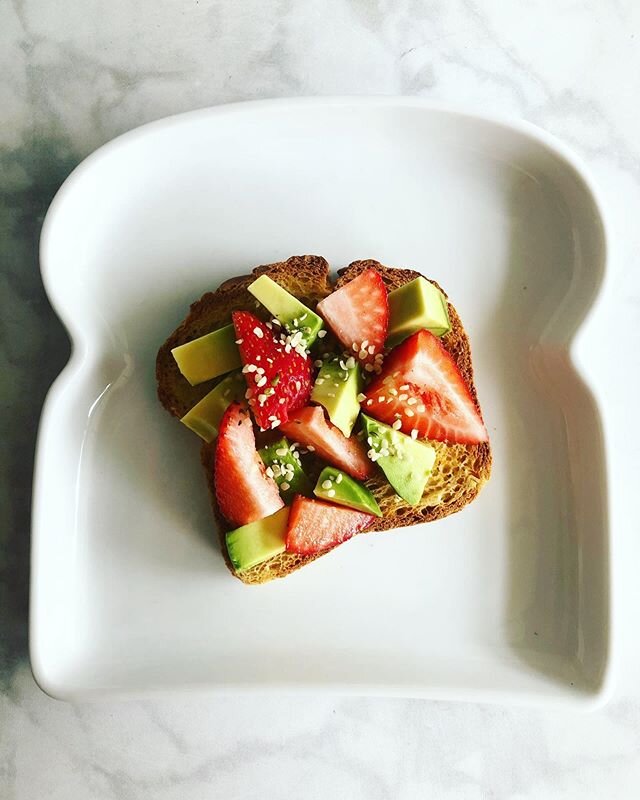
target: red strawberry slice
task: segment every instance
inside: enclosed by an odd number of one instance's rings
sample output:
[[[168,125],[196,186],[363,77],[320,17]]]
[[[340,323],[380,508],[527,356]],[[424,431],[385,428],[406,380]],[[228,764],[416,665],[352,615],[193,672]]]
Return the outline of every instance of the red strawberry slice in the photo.
[[[373,474],[374,470],[372,462],[367,458],[365,447],[355,436],[345,437],[338,428],[326,420],[322,408],[318,406],[310,406],[299,410],[291,415],[289,421],[282,426],[283,433],[291,440],[297,442],[314,451],[322,459],[342,469],[356,479],[363,479]]]
[[[312,363],[301,344],[284,333],[276,334],[264,323],[249,312],[239,311],[232,315],[248,390],[247,396],[256,421],[262,430],[276,427],[289,418],[289,412],[305,405],[309,399],[312,387]]]
[[[226,410],[221,422],[215,451],[214,474],[216,497],[220,512],[233,526],[241,526],[269,516],[277,511],[284,505],[275,481],[266,474],[264,465],[257,452],[253,427],[248,410],[238,403],[232,403]]]
[[[373,515],[297,495],[291,507],[286,536],[286,551],[307,555],[312,555],[323,552],[345,541],[366,527],[375,519]]]
[[[472,444],[488,441],[487,432],[478,409],[454,360],[436,336],[426,330],[420,330],[396,347],[387,357],[382,374],[367,388],[363,408],[367,414],[390,425],[400,421],[402,431],[409,434],[415,429],[419,437],[442,442]]]
[[[389,309],[387,289],[379,273],[370,268],[319,302],[316,310],[325,320],[342,344],[346,348],[364,364],[367,371],[374,371],[374,365],[379,366],[382,360],[382,353],[387,335],[389,319]]]

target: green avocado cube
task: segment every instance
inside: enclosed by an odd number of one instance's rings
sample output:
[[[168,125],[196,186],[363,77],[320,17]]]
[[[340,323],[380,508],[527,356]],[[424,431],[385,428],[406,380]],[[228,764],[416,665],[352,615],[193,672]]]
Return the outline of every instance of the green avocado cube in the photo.
[[[314,489],[314,494],[321,499],[380,517],[382,513],[373,495],[365,486],[337,468],[331,467],[325,467],[321,473]]]
[[[324,362],[315,381],[311,396],[311,401],[322,405],[326,410],[332,423],[348,438],[352,431],[360,410],[360,405],[357,399],[362,387],[362,376],[359,367],[352,356],[345,359],[336,358]]]
[[[288,333],[293,335],[299,331],[301,335],[301,342],[308,348],[313,344],[323,326],[323,320],[315,313],[277,283],[266,275],[262,275],[247,287],[250,293],[286,328]]]
[[[226,536],[226,545],[230,560],[237,571],[244,571],[285,551],[286,547],[286,535],[289,512],[289,508],[286,506],[270,516],[228,532]]]
[[[307,496],[311,494],[312,486],[301,465],[300,458],[296,447],[291,445],[285,437],[276,442],[265,447],[258,451],[261,458],[267,468],[267,474],[275,480],[285,503],[290,503],[296,494],[301,494]]]
[[[399,496],[411,505],[417,505],[422,497],[436,458],[435,448],[423,441],[415,440],[409,436],[365,415],[362,415],[366,439],[369,448],[368,453],[369,458],[380,466],[389,482]]]
[[[234,325],[227,325],[210,333],[172,349],[172,354],[182,374],[192,386],[214,378],[238,368],[242,365],[239,351],[235,341],[236,337]]]
[[[390,292],[388,297],[390,317],[386,346],[393,347],[418,330],[425,329],[438,336],[442,336],[451,330],[447,300],[439,289],[429,281],[422,277],[418,278]]]
[[[207,442],[211,442],[217,435],[221,419],[228,406],[233,402],[238,402],[244,398],[246,383],[241,373],[237,372],[226,377],[219,383],[181,418],[181,422]]]

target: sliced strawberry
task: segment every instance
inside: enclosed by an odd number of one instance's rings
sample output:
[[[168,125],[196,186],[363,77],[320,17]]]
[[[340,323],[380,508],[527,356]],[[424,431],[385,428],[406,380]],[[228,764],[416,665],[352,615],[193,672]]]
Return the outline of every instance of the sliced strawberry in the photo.
[[[470,444],[488,441],[488,435],[478,409],[454,360],[436,336],[426,330],[420,330],[401,343],[387,356],[382,374],[367,388],[363,408],[371,416],[390,425],[400,420],[402,431],[409,434],[415,429],[419,437],[444,442]]]
[[[253,427],[248,411],[238,403],[232,403],[225,412],[221,422],[216,446],[214,466],[214,477],[217,502],[221,513],[233,526],[241,526],[269,516],[279,510],[284,504],[281,498],[276,482],[266,474],[264,465],[257,452]]]
[[[363,363],[371,365],[367,371],[373,371],[373,364],[380,364],[389,322],[389,309],[387,289],[379,273],[370,268],[319,302],[316,310],[325,320],[345,348]]]
[[[340,544],[365,528],[375,519],[373,515],[297,495],[291,507],[286,536],[286,551],[307,555],[312,555],[323,552]]]
[[[274,334],[273,330],[248,311],[233,312],[232,317],[248,389],[248,400],[259,427],[264,430],[276,427],[289,418],[289,412],[302,407],[308,402],[312,387],[312,363],[301,344],[284,333]]]
[[[356,479],[363,479],[373,474],[374,468],[367,456],[365,448],[355,436],[345,437],[338,428],[326,420],[322,408],[318,406],[310,406],[299,410],[291,415],[289,421],[282,426],[282,431],[289,439],[315,451],[320,458],[342,469]]]

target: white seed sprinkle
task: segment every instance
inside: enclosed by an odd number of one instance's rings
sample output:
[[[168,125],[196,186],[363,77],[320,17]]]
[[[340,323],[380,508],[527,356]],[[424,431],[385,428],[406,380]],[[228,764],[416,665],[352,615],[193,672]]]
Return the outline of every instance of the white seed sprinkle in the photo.
[[[421,404],[417,406],[417,411],[420,413],[424,413],[426,410],[426,408],[424,404]]]
[[[401,401],[405,401],[408,399],[408,395],[405,393],[403,393],[399,395],[398,400]]]
[[[264,337],[264,333],[262,329],[257,326],[253,329],[253,333],[259,338],[263,338]]]
[[[345,361],[342,359],[339,360],[339,365],[342,370],[346,370],[347,368]]]
[[[282,324],[277,318],[273,318],[271,321],[273,325],[280,327],[282,326]]]
[[[315,452],[315,447],[311,445],[308,445],[307,448],[308,451],[311,452]]]
[[[271,428],[274,429],[280,425],[280,420],[276,419],[271,423]]]
[[[332,481],[330,480],[325,480],[321,485],[323,489],[327,490],[332,488]]]
[[[257,386],[260,388],[266,384],[267,383],[267,379],[266,376],[263,375],[257,382]]]
[[[343,477],[342,473],[339,472],[336,476],[335,481],[338,485],[339,484],[342,482]]]
[[[284,481],[280,484],[280,489],[283,491],[287,491],[290,489],[290,485],[288,482]]]
[[[367,351],[363,349],[364,350],[359,351],[358,356],[360,360],[365,360],[367,357]]]
[[[318,368],[322,367],[323,365],[323,361],[319,359],[318,358],[315,362],[314,360],[314,366]]]
[[[238,339],[234,341],[237,345],[241,345],[243,343],[243,339],[241,338]]]
[[[355,341],[352,345],[352,347],[353,351],[358,352],[360,349],[360,347]]]
[[[336,493],[334,489],[330,489],[327,493],[327,496],[330,497],[334,497]]]
[[[415,429],[412,429],[410,434],[412,439],[417,439],[418,435],[418,430],[414,428]]]
[[[245,399],[249,399],[251,398],[253,394],[253,390],[251,389],[247,389],[247,390],[245,393]]]
[[[327,394],[328,397],[335,398],[335,393],[331,392]]]
[[[414,397],[410,397],[407,401],[407,403],[409,406],[414,405],[417,403],[417,399]]]
[[[397,421],[396,419],[392,425],[392,427],[394,430],[398,430],[401,428],[402,424],[401,420],[399,418]]]
[[[319,377],[316,381],[316,384],[321,385],[324,383],[324,378]]]
[[[391,388],[389,391],[390,394],[394,396],[396,396],[398,395],[398,391],[394,388]]]
[[[283,457],[283,456],[287,456],[289,452],[287,448],[280,448],[275,451],[276,455]]]
[[[267,467],[266,469],[266,473],[270,478],[274,478],[274,472],[272,468],[271,467]]]
[[[340,384],[336,382],[333,383],[334,388],[339,388],[339,386]]]
[[[385,397],[384,395],[380,395],[379,397],[378,395],[378,401],[379,403],[383,403],[385,401]]]
[[[360,347],[361,347],[362,350],[366,350],[367,346],[368,346],[369,342],[368,340],[363,340]]]
[[[368,349],[368,353],[371,355],[373,355],[374,354],[376,349],[374,345],[369,345]]]
[[[413,417],[415,414],[413,410],[409,408],[408,407],[405,411],[406,416],[411,417]]]
[[[297,391],[299,391],[301,387],[301,382],[300,380],[296,380],[295,383],[295,387]]]
[[[322,339],[323,338],[327,335],[327,331],[323,329],[322,329],[317,333],[318,338]]]
[[[285,404],[286,402],[286,398],[280,398],[278,402],[280,403],[278,404]]]
[[[368,363],[364,365],[364,368],[366,372],[373,372],[374,368],[372,364]]]
[[[366,395],[362,394],[364,393],[359,393],[356,398],[359,403],[361,403],[366,399]]]
[[[371,399],[367,399],[366,404],[367,406],[371,406],[373,404],[373,400]]]
[[[409,389],[410,388],[408,384],[404,384],[400,386],[400,390],[403,391],[405,391]]]
[[[256,355],[255,360],[257,362],[261,361],[261,357],[260,355]]]

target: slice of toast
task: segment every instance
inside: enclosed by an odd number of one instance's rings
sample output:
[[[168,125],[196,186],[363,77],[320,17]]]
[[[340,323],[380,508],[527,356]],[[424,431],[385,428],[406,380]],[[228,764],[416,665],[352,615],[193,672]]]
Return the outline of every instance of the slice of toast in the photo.
[[[191,387],[180,373],[171,354],[173,348],[229,323],[231,311],[242,309],[256,310],[255,300],[246,288],[259,274],[266,274],[313,309],[320,300],[367,269],[373,268],[379,272],[390,291],[418,277],[421,273],[411,270],[386,267],[374,260],[356,261],[340,271],[334,288],[329,281],[329,265],[323,257],[308,255],[292,257],[279,263],[256,267],[252,274],[229,280],[191,305],[190,313],[159,350],[156,363],[158,397],[165,408],[174,416],[181,417],[222,378]],[[489,442],[473,445],[452,445],[431,441],[436,450],[436,462],[420,504],[411,507],[396,494],[381,473],[365,481],[383,512],[364,533],[386,530],[436,520],[458,511],[473,500],[491,473],[491,452]],[[286,575],[318,557],[283,553],[240,573],[235,572],[229,560],[225,540],[228,525],[217,509],[213,481],[215,442],[202,445],[201,456],[214,514],[216,518],[222,553],[231,572],[247,584],[261,583]],[[454,358],[469,388],[476,405],[480,409],[474,384],[469,341],[455,308],[448,302],[451,331],[440,340]],[[313,472],[320,469],[320,463],[311,466]]]

